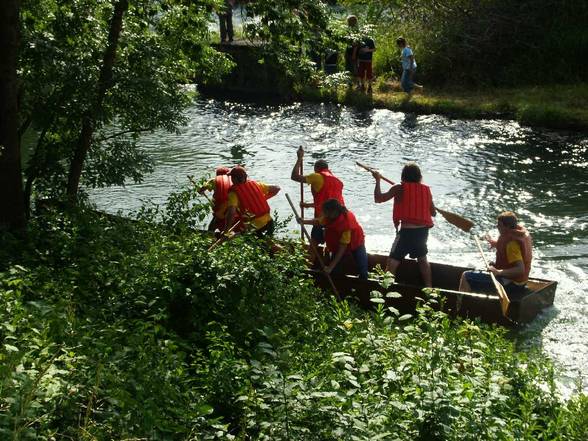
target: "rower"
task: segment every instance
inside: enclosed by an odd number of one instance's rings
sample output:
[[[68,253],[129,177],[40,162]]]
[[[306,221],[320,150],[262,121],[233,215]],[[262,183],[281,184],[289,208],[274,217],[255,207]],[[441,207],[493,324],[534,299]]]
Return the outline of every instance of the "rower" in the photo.
[[[310,184],[313,198],[313,203],[301,203],[301,208],[314,208],[314,218],[319,219],[321,215],[322,204],[329,199],[336,199],[341,205],[345,205],[343,197],[343,183],[329,170],[327,161],[320,159],[315,162],[314,167],[314,173],[304,176],[300,173],[300,169],[304,156],[304,151],[301,146],[297,152],[297,160],[292,170],[291,179],[297,182]],[[313,225],[311,232],[311,246],[315,247],[325,242],[324,225],[317,223]]]
[[[331,261],[324,271],[329,274],[335,269],[339,270],[338,265],[345,254],[350,254],[353,256],[358,274],[360,279],[367,279],[368,275],[368,260],[365,245],[365,238],[363,230],[353,213],[346,208],[336,199],[329,199],[321,205],[321,216],[318,218],[298,221],[311,225],[322,225],[324,228],[324,233],[327,249],[331,254]]]
[[[493,240],[489,235],[485,237],[491,247],[496,249],[496,263],[490,266],[489,270],[504,287],[508,296],[525,294],[532,261],[532,239],[527,229],[519,224],[517,216],[513,212],[505,211],[497,217],[497,227],[499,234],[498,240]],[[459,290],[467,292],[495,293],[495,288],[488,272],[476,271],[467,271],[462,274]]]
[[[386,270],[395,275],[398,267],[407,254],[412,258],[416,258],[423,281],[425,287],[432,287],[432,279],[431,268],[427,258],[428,251],[427,244],[429,230],[433,225],[432,216],[436,216],[436,211],[429,186],[422,184],[422,175],[420,169],[416,163],[409,163],[404,166],[401,176],[401,183],[393,185],[387,192],[382,193],[380,186],[381,176],[375,169],[372,173],[376,181],[374,192],[374,199],[376,203],[382,203],[394,198],[393,220],[397,234],[388,257]]]
[[[198,193],[203,194],[207,191],[213,191],[213,217],[208,227],[208,231],[214,231],[217,229],[221,231],[225,230],[225,218],[228,205],[227,202],[229,190],[233,184],[230,176],[229,175],[230,169],[226,167],[218,167],[216,170],[216,174],[215,178],[211,179],[198,189]]]
[[[248,219],[247,223],[253,228],[258,236],[267,235],[272,235],[274,230],[274,222],[270,214],[270,208],[267,202],[268,199],[276,195],[280,190],[280,186],[268,185],[248,179],[247,173],[244,168],[240,166],[236,166],[231,170],[229,174],[232,179],[233,184],[228,193],[227,202],[228,206],[226,214],[226,223],[224,231],[225,233],[234,225],[237,214],[244,219]]]

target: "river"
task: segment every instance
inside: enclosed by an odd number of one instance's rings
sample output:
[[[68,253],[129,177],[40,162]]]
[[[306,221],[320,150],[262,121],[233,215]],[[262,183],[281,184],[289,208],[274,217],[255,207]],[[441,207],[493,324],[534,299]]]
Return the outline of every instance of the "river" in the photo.
[[[332,171],[344,181],[346,204],[357,216],[365,231],[368,251],[388,253],[393,237],[390,204],[374,205],[373,200],[373,178],[354,164],[359,161],[376,166],[391,180],[399,180],[401,168],[407,161],[416,161],[422,169],[425,183],[431,186],[436,205],[473,219],[476,234],[493,231],[496,215],[503,210],[514,210],[533,235],[535,256],[532,275],[559,281],[555,305],[514,335],[521,345],[542,348],[558,365],[564,390],[570,390],[581,380],[585,391],[588,385],[588,153],[588,136],[531,129],[509,121],[474,121],[454,120],[439,116],[418,116],[379,109],[362,111],[341,105],[323,104],[264,105],[200,99],[187,112],[188,123],[179,134],[160,132],[142,137],[142,146],[155,160],[155,169],[142,183],[91,191],[91,197],[99,208],[114,212],[135,210],[145,201],[163,203],[171,192],[187,184],[186,175],[204,176],[220,165],[244,164],[253,179],[282,186],[282,193],[269,202],[283,219],[291,212],[283,193],[299,198],[299,186],[289,178],[299,144],[306,148],[305,171],[311,171],[313,162],[319,158],[327,159]],[[472,238],[438,217],[429,239],[429,260],[482,267],[482,262]],[[288,228],[292,235],[297,228],[291,221]]]

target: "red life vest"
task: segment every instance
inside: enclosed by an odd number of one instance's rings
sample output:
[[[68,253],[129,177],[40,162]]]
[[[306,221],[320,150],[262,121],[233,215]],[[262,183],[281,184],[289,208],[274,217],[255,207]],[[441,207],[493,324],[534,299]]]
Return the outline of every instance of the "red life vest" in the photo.
[[[433,221],[431,215],[431,209],[432,197],[430,187],[420,183],[402,182],[402,194],[394,198],[393,217],[394,224],[397,228],[400,222],[431,227],[433,226]]]
[[[344,207],[345,205],[342,193],[344,184],[327,169],[325,169],[318,172],[323,178],[323,185],[319,192],[312,191],[315,210],[315,217],[318,218],[322,211],[322,206],[325,201],[329,199],[337,199]]]
[[[214,205],[213,210],[216,217],[222,219],[225,217],[226,209],[226,203],[228,199],[228,193],[232,185],[232,181],[230,176],[226,175],[219,175],[215,177],[215,182],[213,195]]]
[[[349,211],[346,213],[342,214],[336,219],[325,225],[325,239],[328,250],[334,253],[339,249],[340,240],[344,231],[351,230],[351,241],[348,245],[347,252],[353,251],[364,244],[364,232],[353,213]]]
[[[257,183],[253,180],[249,180],[244,183],[235,184],[232,186],[230,191],[235,191],[239,200],[239,210],[241,215],[245,217],[253,216],[255,218],[265,215],[270,213],[270,209],[265,196]]]
[[[508,269],[516,266],[516,262],[512,264],[508,262],[507,253],[507,246],[509,242],[514,241],[518,242],[521,249],[525,271],[523,275],[512,280],[519,283],[526,282],[528,279],[531,267],[532,257],[532,238],[526,229],[519,225],[517,228],[500,235],[496,244],[496,262],[495,267],[498,269]]]

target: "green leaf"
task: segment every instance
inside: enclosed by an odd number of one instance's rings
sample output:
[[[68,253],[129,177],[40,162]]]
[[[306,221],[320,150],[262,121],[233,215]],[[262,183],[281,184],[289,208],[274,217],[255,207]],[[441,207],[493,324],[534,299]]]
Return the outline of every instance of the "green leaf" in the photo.
[[[16,347],[12,345],[8,344],[4,344],[4,346],[8,352],[19,352],[19,349]]]

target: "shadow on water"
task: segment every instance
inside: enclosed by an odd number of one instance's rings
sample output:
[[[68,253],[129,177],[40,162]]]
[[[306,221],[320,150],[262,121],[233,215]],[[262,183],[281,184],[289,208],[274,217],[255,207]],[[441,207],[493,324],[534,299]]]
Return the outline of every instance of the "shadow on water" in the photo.
[[[419,116],[380,109],[361,110],[334,104],[295,103],[242,103],[209,99],[197,101],[187,114],[188,124],[179,134],[158,133],[142,137],[142,146],[155,160],[156,168],[142,183],[92,191],[92,197],[98,206],[110,211],[130,211],[139,207],[144,199],[162,204],[171,192],[186,184],[185,175],[210,176],[216,166],[244,163],[255,180],[282,186],[282,192],[298,195],[300,187],[289,179],[298,146],[305,147],[305,170],[312,170],[312,163],[319,158],[327,159],[331,169],[344,180],[346,205],[356,214],[366,233],[366,247],[373,252],[388,253],[394,236],[391,219],[391,204],[373,204],[373,178],[354,164],[359,161],[376,166],[390,179],[398,181],[402,166],[408,161],[416,161],[422,169],[425,183],[431,186],[436,204],[472,219],[476,223],[475,234],[493,232],[497,213],[506,209],[515,211],[534,236],[535,254],[533,275],[559,281],[555,307],[518,333],[517,339],[523,343],[542,346],[571,377],[579,375],[588,382],[588,303],[582,288],[588,285],[588,135],[533,130],[508,121],[461,121],[434,115]],[[438,218],[429,238],[429,259],[458,265],[482,267],[482,263],[472,238]],[[272,208],[285,217],[291,212],[285,198],[279,196],[271,200]],[[292,220],[284,234],[299,230]]]

